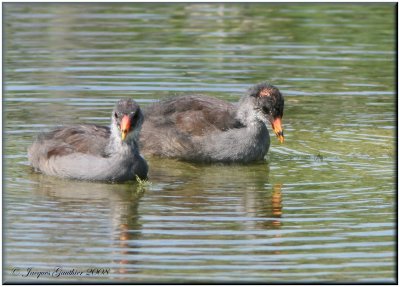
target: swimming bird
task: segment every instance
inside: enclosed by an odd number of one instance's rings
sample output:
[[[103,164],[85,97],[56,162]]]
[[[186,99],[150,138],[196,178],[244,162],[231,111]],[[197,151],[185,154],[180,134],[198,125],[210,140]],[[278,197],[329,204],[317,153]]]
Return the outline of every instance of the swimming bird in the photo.
[[[35,170],[48,175],[72,179],[118,182],[135,179],[136,175],[143,180],[147,178],[148,167],[144,158],[140,155],[138,141],[143,119],[143,114],[138,104],[130,99],[121,99],[116,104],[112,112],[110,127],[88,124],[59,127],[49,132],[40,134],[34,142],[28,149],[28,159]]]
[[[262,160],[268,151],[270,144],[270,136],[267,128],[269,124],[281,143],[284,141],[282,122],[284,103],[284,99],[278,88],[268,83],[264,82],[254,86],[235,104],[211,97],[196,95],[191,95],[174,97],[152,104],[144,109],[145,119],[139,142],[143,154],[188,161],[201,162],[247,163]]]

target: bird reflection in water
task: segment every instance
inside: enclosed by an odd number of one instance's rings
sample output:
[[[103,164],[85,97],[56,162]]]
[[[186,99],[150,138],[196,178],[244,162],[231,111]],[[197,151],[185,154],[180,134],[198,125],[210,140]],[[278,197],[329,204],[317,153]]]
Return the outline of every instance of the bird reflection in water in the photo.
[[[137,261],[132,259],[135,255],[139,254],[138,248],[135,245],[136,241],[142,237],[141,231],[142,227],[138,220],[140,217],[138,213],[138,209],[140,200],[138,199],[127,203],[122,207],[125,209],[124,216],[119,217],[117,220],[120,220],[113,226],[118,227],[114,231],[114,236],[113,240],[118,247],[116,253],[118,254],[114,254],[114,263],[118,264],[118,269],[114,271],[119,274],[135,274],[135,268],[131,268],[136,265]],[[123,277],[119,277],[119,279],[124,279]],[[143,195],[143,193],[139,196]]]
[[[277,218],[281,218],[282,214],[282,184],[275,184],[273,187],[271,202],[272,210],[272,215]],[[272,225],[276,227],[280,227],[281,225],[281,221],[279,220],[273,220],[272,223]]]
[[[201,223],[203,217],[213,217],[215,212],[216,220],[220,220],[221,227],[234,231],[249,230],[244,237],[248,240],[264,238],[281,238],[280,232],[269,232],[281,228],[282,204],[282,184],[269,184],[269,167],[265,164],[245,166],[193,166],[183,163],[161,161],[151,171],[150,178],[156,188],[164,187],[155,193],[150,191],[140,192],[131,184],[108,184],[62,180],[35,174],[31,176],[41,176],[42,180],[32,179],[33,183],[39,181],[37,191],[50,197],[52,202],[58,205],[56,209],[57,215],[71,226],[66,232],[68,236],[76,235],[76,242],[80,245],[78,262],[84,258],[94,258],[90,261],[112,266],[110,278],[127,282],[143,271],[139,266],[146,251],[138,244],[145,239],[143,232],[143,216],[149,215],[149,203],[151,207],[151,215],[161,217],[166,214],[171,215],[171,210],[185,206],[191,216],[198,215]],[[243,217],[249,218],[232,226],[233,221],[225,219],[219,212],[232,212],[232,216]],[[147,193],[147,205],[140,211],[141,197]],[[105,243],[96,244],[97,238],[104,238]],[[210,234],[209,239],[219,239],[218,231],[215,236]],[[265,167],[265,173],[256,172]],[[103,251],[98,251],[98,246],[104,247]],[[60,230],[53,232],[60,236]],[[66,249],[64,254],[71,256]],[[272,244],[281,245],[280,241]],[[264,251],[270,255],[271,250]],[[237,189],[238,185],[244,189]],[[263,231],[262,236],[258,231]]]
[[[114,280],[116,274],[123,274],[128,273],[127,265],[131,267],[136,263],[126,258],[138,253],[132,245],[141,235],[141,225],[139,221],[138,207],[145,190],[132,182],[127,184],[109,184],[70,180],[63,180],[39,174],[31,174],[33,181],[37,183],[34,192],[40,196],[46,196],[55,210],[48,210],[49,214],[58,217],[59,229],[42,229],[49,234],[44,235],[49,243],[46,248],[53,248],[45,252],[51,255],[54,251],[53,244],[54,238],[63,241],[63,233],[68,237],[73,236],[75,244],[73,248],[64,248],[61,252],[66,256],[71,256],[70,252],[77,252],[76,260],[88,261],[79,258],[91,258],[88,267],[93,267],[96,263],[100,265],[109,264],[105,258],[112,258],[112,265],[110,274]],[[95,241],[108,236],[105,240],[109,242],[110,249],[105,248],[101,251],[90,251],[99,246]],[[134,273],[134,269],[130,268],[129,273]],[[66,245],[72,243],[68,241]]]

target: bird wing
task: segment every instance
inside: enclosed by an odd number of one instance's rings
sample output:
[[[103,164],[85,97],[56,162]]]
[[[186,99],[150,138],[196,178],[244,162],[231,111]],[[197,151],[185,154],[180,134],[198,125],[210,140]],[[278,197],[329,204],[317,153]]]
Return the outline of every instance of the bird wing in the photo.
[[[235,106],[232,104],[219,99],[202,96],[184,96],[171,98],[155,104],[149,107],[145,111],[145,119],[152,122],[156,126],[163,128],[174,127],[180,132],[196,136],[201,136],[216,131],[223,131],[234,128],[238,128],[242,125],[235,117]]]
[[[110,129],[107,127],[95,125],[78,125],[74,126],[60,127],[48,133],[39,135],[38,142],[43,145],[46,145],[47,157],[67,155],[68,154],[77,152],[87,154],[91,154],[97,156],[106,156],[104,151],[109,141],[110,133]]]

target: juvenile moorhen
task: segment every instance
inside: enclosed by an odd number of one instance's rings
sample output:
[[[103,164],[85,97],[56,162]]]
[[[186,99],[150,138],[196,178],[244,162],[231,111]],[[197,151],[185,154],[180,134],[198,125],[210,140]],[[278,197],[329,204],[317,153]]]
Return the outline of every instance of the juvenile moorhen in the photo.
[[[130,99],[121,99],[117,103],[112,113],[111,126],[107,127],[89,124],[60,127],[47,133],[40,134],[28,150],[28,158],[34,169],[48,175],[71,179],[105,181],[117,182],[135,179],[136,175],[143,179],[147,178],[148,167],[146,162],[139,152],[138,140],[143,120],[143,114],[138,104]]]
[[[269,149],[270,139],[267,125],[271,124],[273,129],[281,144],[284,140],[281,122],[283,114],[284,104],[283,96],[277,88],[267,83],[261,83],[250,88],[248,94],[242,97],[236,105],[216,98],[194,95],[169,98],[148,106],[144,111],[145,119],[139,142],[143,154],[152,155],[188,161],[207,162],[245,163],[262,160]]]

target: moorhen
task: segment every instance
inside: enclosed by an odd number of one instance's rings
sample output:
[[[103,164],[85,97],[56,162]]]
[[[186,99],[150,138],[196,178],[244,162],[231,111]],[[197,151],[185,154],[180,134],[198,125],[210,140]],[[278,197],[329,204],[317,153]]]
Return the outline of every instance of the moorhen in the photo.
[[[152,155],[188,161],[205,162],[245,163],[262,160],[269,149],[270,139],[266,124],[271,124],[273,130],[281,143],[284,141],[284,137],[281,123],[284,106],[284,99],[278,88],[264,82],[250,88],[248,94],[242,97],[236,105],[216,98],[194,95],[174,97],[152,104],[144,109],[145,119],[139,141],[143,154]]]
[[[143,120],[143,114],[138,104],[130,99],[121,99],[117,103],[112,113],[111,126],[107,127],[89,124],[60,127],[47,133],[40,134],[28,150],[28,158],[34,169],[48,175],[71,179],[105,181],[118,182],[135,179],[136,174],[141,179],[147,179],[148,165],[139,152],[138,140]]]

